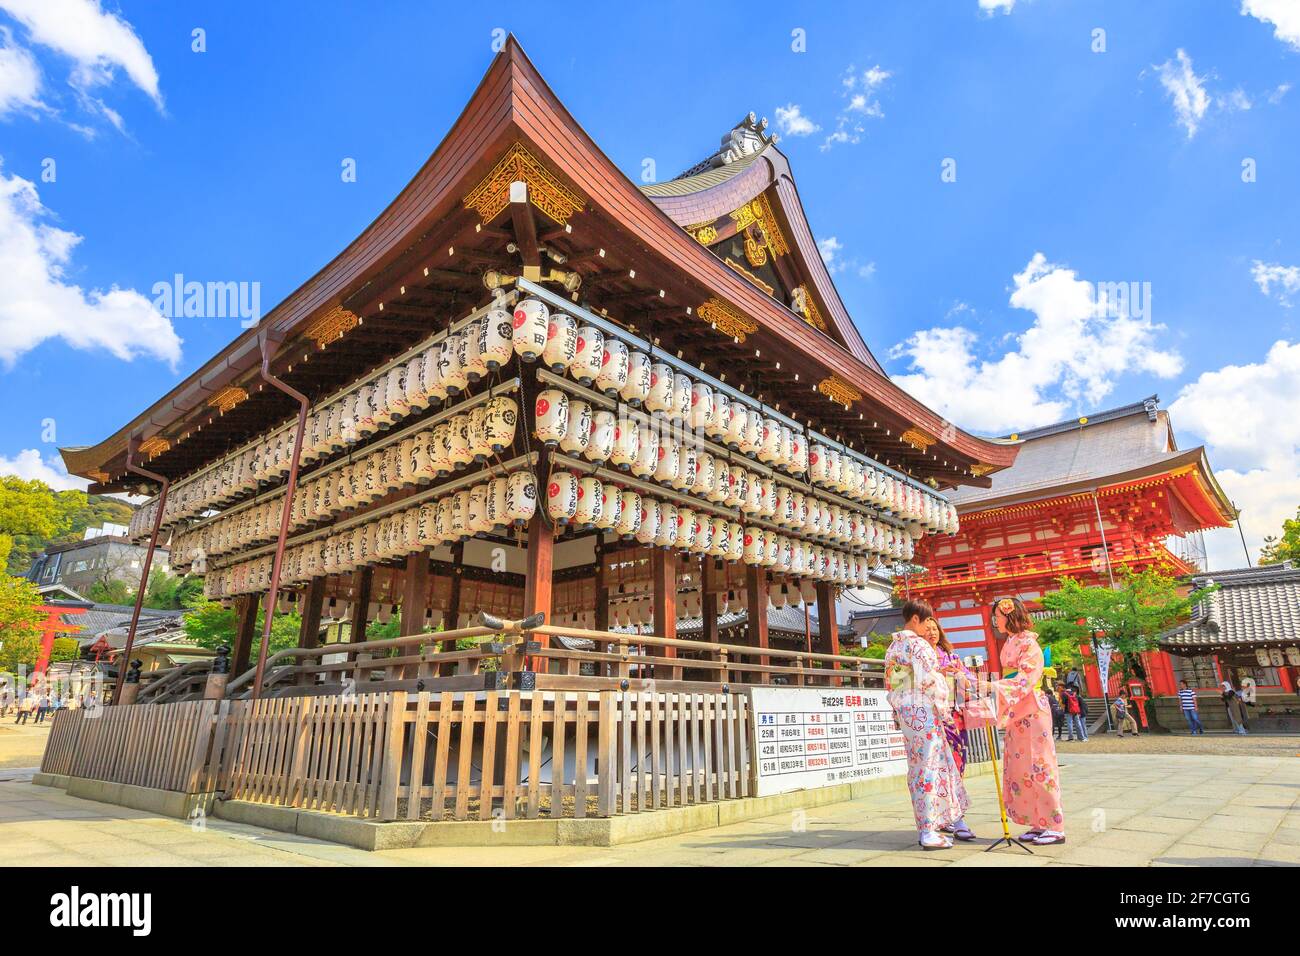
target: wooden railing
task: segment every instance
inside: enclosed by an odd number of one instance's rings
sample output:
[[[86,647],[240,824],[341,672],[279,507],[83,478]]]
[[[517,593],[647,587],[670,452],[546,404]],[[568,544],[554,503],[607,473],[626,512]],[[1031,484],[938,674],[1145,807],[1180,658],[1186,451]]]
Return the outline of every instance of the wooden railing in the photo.
[[[287,649],[268,658],[263,696],[284,697],[325,694],[528,689],[598,692],[602,690],[663,690],[718,693],[753,685],[880,687],[884,680],[880,661],[849,656],[543,625],[522,634],[504,634],[479,625],[446,632],[433,632],[381,640]],[[229,681],[227,697],[242,698],[251,696],[253,670]],[[450,651],[438,650],[443,642],[471,641],[476,646]],[[589,642],[590,649],[566,647],[554,637]]]
[[[109,781],[143,787],[195,793],[212,789],[211,743],[220,720],[218,701],[194,701],[161,706],[128,706],[58,711],[55,715],[41,766],[41,772]]]

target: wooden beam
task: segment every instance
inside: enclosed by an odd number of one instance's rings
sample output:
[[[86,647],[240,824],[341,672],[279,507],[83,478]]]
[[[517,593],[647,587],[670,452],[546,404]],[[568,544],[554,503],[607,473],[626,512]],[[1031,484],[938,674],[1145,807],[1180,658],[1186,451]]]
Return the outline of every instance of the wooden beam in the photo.
[[[231,671],[232,677],[240,675],[249,669],[252,644],[257,628],[257,611],[259,603],[259,595],[249,594],[237,597],[235,601],[236,608],[236,623],[235,640],[231,655]]]
[[[526,182],[517,181],[510,184],[510,207],[516,245],[523,264],[525,277],[537,281],[540,277],[540,253],[535,219],[528,198],[528,186]]]
[[[675,638],[677,626],[676,611],[677,555],[670,549],[656,548],[651,555],[651,574],[652,578],[654,634],[661,637]],[[668,679],[681,680],[681,666],[670,666]],[[661,656],[676,658],[676,649],[671,646],[659,649]]]
[[[767,610],[768,599],[767,586],[767,569],[754,565],[747,565],[746,570],[747,611],[748,623],[748,645],[764,649],[769,648]],[[762,672],[759,676],[758,682],[766,684],[771,680],[768,672]],[[766,655],[759,658],[761,666],[769,666],[770,660]]]
[[[303,648],[313,648],[319,646],[319,633],[325,595],[326,577],[313,577],[303,595],[303,606],[300,612],[301,620],[298,647]]]
[[[354,570],[352,582],[352,594],[351,623],[349,641],[354,642],[364,641],[368,622],[368,614],[373,578],[373,568],[368,566]]]
[[[529,526],[526,562],[526,576],[523,614],[527,617],[539,612],[545,614],[547,624],[552,623],[552,610],[554,551],[554,531],[543,513],[545,489],[543,489],[537,512],[530,521]],[[538,634],[537,639],[544,647],[548,645],[548,638]]]
[[[605,563],[603,543],[598,540],[596,548],[595,592],[594,625],[596,630],[607,631],[609,627],[609,590],[606,583],[605,570]]]
[[[718,565],[718,559],[706,555],[701,558],[703,567],[702,606],[703,639],[712,643],[719,643],[719,606],[718,593],[725,588],[725,575]]]
[[[425,625],[425,613],[427,608],[432,580],[431,568],[428,553],[423,550],[407,556],[402,589],[400,627],[402,637],[421,633]]]
[[[819,652],[837,655],[840,653],[833,587],[831,583],[823,581],[816,584],[816,592],[818,612]],[[833,667],[838,670],[838,663],[833,663]],[[837,679],[836,684],[840,683]]]
[[[450,572],[450,593],[448,606],[443,621],[444,630],[457,629],[461,608],[462,583],[464,578],[463,567],[464,542],[457,542],[451,547],[452,557]],[[446,652],[456,651],[455,640],[446,640],[441,643],[441,651]],[[447,673],[451,673],[452,664],[444,664]]]

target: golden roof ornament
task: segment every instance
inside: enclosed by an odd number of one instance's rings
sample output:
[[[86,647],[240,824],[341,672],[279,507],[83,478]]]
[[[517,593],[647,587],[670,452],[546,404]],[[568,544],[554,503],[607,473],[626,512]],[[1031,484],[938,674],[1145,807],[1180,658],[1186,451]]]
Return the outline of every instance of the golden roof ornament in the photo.
[[[745,341],[747,335],[757,331],[758,324],[743,315],[728,304],[717,298],[712,298],[697,308],[696,315],[703,321],[710,323],[719,331],[741,342]]]
[[[318,347],[323,348],[329,343],[339,338],[344,334],[359,324],[358,316],[341,306],[336,306],[323,316],[309,325],[304,332],[305,336],[315,341]]]
[[[490,222],[509,205],[510,184],[518,180],[528,184],[528,201],[557,224],[565,225],[571,215],[584,209],[585,201],[580,195],[566,186],[560,179],[544,166],[520,143],[516,142],[494,168],[463,200],[465,207],[476,211],[484,223]]]
[[[817,391],[831,400],[843,405],[847,408],[863,397],[861,392],[836,375],[832,375],[817,384]]]

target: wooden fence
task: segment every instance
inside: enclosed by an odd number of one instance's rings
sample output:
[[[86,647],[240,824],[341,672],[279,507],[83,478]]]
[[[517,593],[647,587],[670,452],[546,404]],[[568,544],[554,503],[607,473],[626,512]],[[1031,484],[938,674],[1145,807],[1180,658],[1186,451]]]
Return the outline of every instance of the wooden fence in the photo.
[[[419,693],[394,708],[403,729],[389,740],[403,740],[402,762],[395,797],[406,819],[470,819],[608,816],[746,796],[749,792],[748,702],[744,694],[620,692],[509,692],[460,695]]]
[[[144,787],[194,793],[211,789],[210,746],[219,723],[218,702],[201,700],[161,706],[130,706],[57,711],[54,718],[41,767],[42,772],[95,779]]]

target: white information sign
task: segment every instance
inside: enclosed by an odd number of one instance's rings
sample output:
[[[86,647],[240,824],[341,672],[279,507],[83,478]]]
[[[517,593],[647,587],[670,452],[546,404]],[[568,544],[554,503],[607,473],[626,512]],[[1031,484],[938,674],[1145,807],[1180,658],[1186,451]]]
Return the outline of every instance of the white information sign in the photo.
[[[748,689],[755,733],[754,747],[758,796],[826,786],[906,773],[906,761],[902,734],[898,731],[885,691],[849,688],[820,688],[758,687]]]

